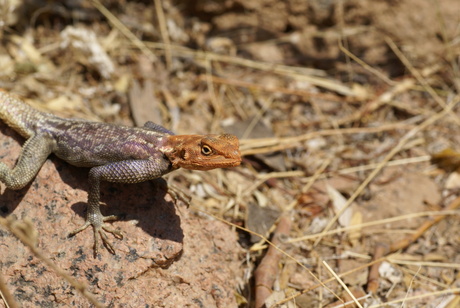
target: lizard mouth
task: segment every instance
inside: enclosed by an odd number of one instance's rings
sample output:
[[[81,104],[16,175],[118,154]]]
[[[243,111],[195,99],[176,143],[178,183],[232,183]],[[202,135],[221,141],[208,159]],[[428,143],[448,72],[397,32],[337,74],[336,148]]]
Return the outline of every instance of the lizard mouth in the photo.
[[[219,160],[223,167],[220,168],[229,167],[235,167],[240,165],[242,161],[241,154],[241,153],[238,148],[238,150],[233,151],[233,152],[226,155],[220,159]]]
[[[227,157],[224,157],[220,158],[215,158],[212,160],[201,161],[197,161],[186,163],[182,163],[181,167],[186,169],[197,170],[204,170],[202,171],[218,168],[227,168],[239,166],[241,162],[241,157],[235,157],[231,159]]]

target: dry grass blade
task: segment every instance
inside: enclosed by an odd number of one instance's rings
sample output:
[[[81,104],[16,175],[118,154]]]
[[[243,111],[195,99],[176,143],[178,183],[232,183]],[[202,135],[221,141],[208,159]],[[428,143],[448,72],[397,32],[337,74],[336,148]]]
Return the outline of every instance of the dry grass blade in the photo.
[[[393,84],[391,88],[377,97],[349,116],[339,120],[337,123],[339,125],[343,125],[348,123],[352,123],[356,121],[360,121],[365,114],[371,114],[377,110],[382,106],[391,102],[393,98],[399,94],[403,93],[410,89],[414,86],[414,81],[411,79],[406,79],[402,81],[394,84]]]
[[[154,0],[156,12],[158,18],[161,35],[165,46],[166,61],[168,70],[172,69],[171,68],[172,62],[171,47],[170,49],[171,43],[169,37],[169,36],[163,9],[162,2],[161,0]]]
[[[98,0],[90,0],[93,4],[112,24],[115,27],[124,35],[138,48],[149,58],[151,62],[156,62],[157,58],[148,47],[131,32],[118,18],[114,15]]]
[[[349,57],[359,64],[367,70],[382,80],[389,85],[393,85],[396,83],[390,79],[383,74],[381,72],[369,65],[365,62],[356,56],[346,48],[343,45],[342,40],[338,40],[339,44],[339,47],[341,50],[343,52]]]
[[[413,213],[405,215],[379,220],[369,222],[331,230],[325,233],[312,234],[288,240],[289,243],[293,243],[301,241],[312,240],[317,238],[322,235],[325,236],[337,234],[354,230],[373,226],[382,225],[404,220],[411,219],[418,217],[427,217],[439,215],[460,215],[460,211],[454,211],[450,210],[441,212],[437,211],[429,211],[417,213]]]
[[[387,256],[387,260],[395,264],[408,265],[420,267],[438,267],[443,268],[460,269],[460,264],[452,263],[431,262],[423,261],[412,261],[402,260],[398,259],[398,255],[396,254],[397,255],[392,255],[388,257]]]
[[[358,301],[354,295],[339,276],[334,272],[332,268],[328,265],[326,261],[323,261],[323,264],[326,268],[333,276],[339,283],[353,300],[353,301],[358,307],[363,308],[363,307],[359,301]]]
[[[314,179],[323,179],[335,174],[343,175],[372,170],[380,165],[377,163],[371,163],[373,164],[362,165],[354,167],[346,168],[335,171],[323,172],[319,174],[315,173],[314,175],[309,177],[305,177],[306,173],[305,171],[295,171],[273,172],[261,174],[258,175],[258,180],[263,181],[272,178],[302,177],[303,177],[305,181],[311,182]],[[414,157],[407,158],[394,160],[388,162],[387,167],[392,167],[406,165],[411,164],[415,164],[423,162],[429,162],[431,159],[431,157],[427,155],[426,156]]]
[[[309,178],[307,183],[301,190],[299,194],[300,195],[305,194],[311,187],[315,182],[316,180],[320,178],[324,171],[331,162],[332,160],[330,157],[329,159],[325,159],[325,160],[312,177]],[[290,204],[286,207],[285,211],[289,211],[293,209],[297,204],[298,206],[299,198],[295,198],[295,200]]]
[[[456,106],[457,102],[447,105],[443,111],[432,116],[416,127],[411,130],[402,137],[398,143],[385,157],[377,168],[373,170],[370,174],[361,184],[358,188],[347,201],[341,211],[337,213],[328,223],[320,235],[317,239],[314,245],[318,245],[325,233],[328,232],[342,214],[353,202],[362,192],[364,189],[375,177],[384,167],[391,159],[395,155],[396,155],[413,136],[447,115],[451,113],[452,109]]]
[[[276,73],[277,74],[291,76],[301,76],[308,75],[320,77],[325,77],[326,73],[321,70],[304,67],[298,67],[253,60],[240,57],[231,56],[200,50],[196,50],[182,46],[171,44],[170,48],[173,54],[178,57],[193,57],[196,59],[214,61],[237,65],[258,70]],[[146,45],[154,49],[164,50],[166,47],[164,43],[145,42]]]
[[[11,218],[7,219],[0,217],[0,224],[6,228],[18,238],[23,244],[27,246],[34,255],[41,260],[50,268],[54,271],[71,285],[84,297],[92,304],[96,307],[100,308],[104,307],[95,297],[90,291],[89,293],[87,286],[73,278],[73,277],[57,266],[51,259],[47,258],[43,252],[36,246],[35,241],[30,235],[31,234],[23,231],[26,230],[32,230],[33,226],[25,221],[18,221]]]
[[[411,73],[424,88],[432,97],[442,108],[446,108],[446,104],[440,96],[436,92],[428,83],[418,71],[413,66],[410,62],[399,49],[390,37],[385,36],[385,40],[392,50],[398,57],[405,66],[405,67],[409,69]],[[458,124],[460,124],[458,117],[454,116]]]
[[[6,308],[16,308],[20,307],[16,301],[7,287],[6,283],[0,271],[0,295]]]
[[[418,299],[420,299],[428,297],[436,297],[448,295],[452,294],[456,294],[460,293],[460,288],[454,288],[452,289],[448,289],[440,291],[430,292],[418,295],[405,297],[405,298],[398,299],[375,305],[371,305],[367,307],[370,308],[389,307],[389,306],[405,302],[409,302]]]
[[[237,87],[246,88],[252,90],[257,90],[266,92],[271,93],[281,93],[289,95],[293,95],[308,98],[320,98],[325,100],[341,102],[343,101],[343,98],[339,96],[326,93],[317,93],[312,91],[308,91],[293,89],[282,87],[276,87],[276,88],[265,86],[267,85],[239,80],[231,79],[227,78],[223,78],[215,76],[211,76],[212,81],[213,83],[229,85]],[[200,79],[206,79],[206,81],[209,81],[209,76],[201,77],[200,75]]]
[[[328,136],[352,134],[375,133],[399,129],[413,129],[413,126],[405,123],[397,123],[395,124],[384,125],[377,127],[355,128],[333,129],[323,130],[290,137],[263,138],[255,139],[246,139],[240,140],[240,148],[243,155],[249,155],[265,153],[286,149],[293,148],[299,146],[298,143],[323,136]]]

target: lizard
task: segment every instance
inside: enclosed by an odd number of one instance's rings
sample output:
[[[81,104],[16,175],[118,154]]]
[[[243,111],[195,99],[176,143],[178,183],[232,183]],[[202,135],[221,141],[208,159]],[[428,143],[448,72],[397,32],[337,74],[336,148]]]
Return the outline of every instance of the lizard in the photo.
[[[195,170],[206,170],[239,166],[241,162],[241,154],[239,148],[239,142],[236,136],[229,134],[187,135],[176,135],[164,127],[149,121],[142,127],[133,127],[101,122],[96,122],[80,119],[68,119],[37,110],[6,91],[0,90],[0,119],[26,139],[19,157],[15,165],[12,169],[0,161],[0,179],[9,189],[16,190],[23,188],[34,179],[49,155],[52,154],[74,166],[89,168],[89,187],[85,223],[68,235],[72,236],[92,226],[94,235],[94,256],[98,256],[99,237],[111,254],[116,253],[105,232],[113,234],[117,238],[123,238],[121,232],[112,228],[106,222],[110,220],[117,220],[117,216],[103,216],[100,210],[100,182],[137,183],[155,179],[179,168]]]

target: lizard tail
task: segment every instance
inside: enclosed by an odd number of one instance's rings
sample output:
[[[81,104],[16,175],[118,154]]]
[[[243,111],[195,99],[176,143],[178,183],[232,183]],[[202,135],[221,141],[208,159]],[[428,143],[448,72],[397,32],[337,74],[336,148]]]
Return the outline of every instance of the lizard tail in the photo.
[[[0,119],[24,137],[28,138],[32,136],[36,130],[36,128],[41,126],[43,121],[46,119],[45,113],[36,110],[19,99],[14,97],[3,90],[0,90]]]

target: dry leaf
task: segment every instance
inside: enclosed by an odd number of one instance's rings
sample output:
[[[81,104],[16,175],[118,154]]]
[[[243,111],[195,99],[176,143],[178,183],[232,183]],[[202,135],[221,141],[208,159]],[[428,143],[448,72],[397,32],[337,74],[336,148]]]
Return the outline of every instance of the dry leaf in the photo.
[[[147,121],[151,121],[157,124],[162,125],[162,120],[161,115],[159,109],[158,99],[155,97],[154,92],[155,87],[151,79],[146,79],[142,87],[135,79],[129,92],[129,103],[130,101],[132,115],[136,126],[143,126]]]
[[[327,184],[326,186],[327,190],[327,192],[332,202],[334,209],[335,213],[339,213],[345,205],[347,200],[346,200],[340,192],[331,186]],[[353,212],[351,208],[349,206],[340,216],[338,220],[339,224],[344,227],[348,227],[350,225]]]
[[[115,70],[114,64],[100,44],[96,35],[93,31],[81,27],[67,26],[61,33],[61,49],[66,49],[70,47],[81,52],[79,60],[88,65],[92,65],[99,73],[103,78],[109,79]]]
[[[448,189],[456,189],[460,188],[460,174],[457,172],[452,172],[448,177],[445,184],[445,188]]]
[[[431,158],[431,162],[437,165],[438,167],[443,169],[447,171],[453,171],[459,169],[460,165],[460,153],[455,151],[451,148],[447,148],[437,153],[433,154]]]
[[[379,273],[382,278],[384,278],[388,279],[391,283],[396,284],[401,282],[402,280],[402,273],[394,266],[388,262],[384,261],[379,268]]]
[[[269,230],[278,218],[280,213],[276,210],[268,207],[260,207],[258,204],[250,203],[248,205],[248,213],[246,219],[246,225],[249,229],[258,233],[259,234],[266,236]],[[251,235],[251,242],[256,242],[260,240],[259,236]]]

